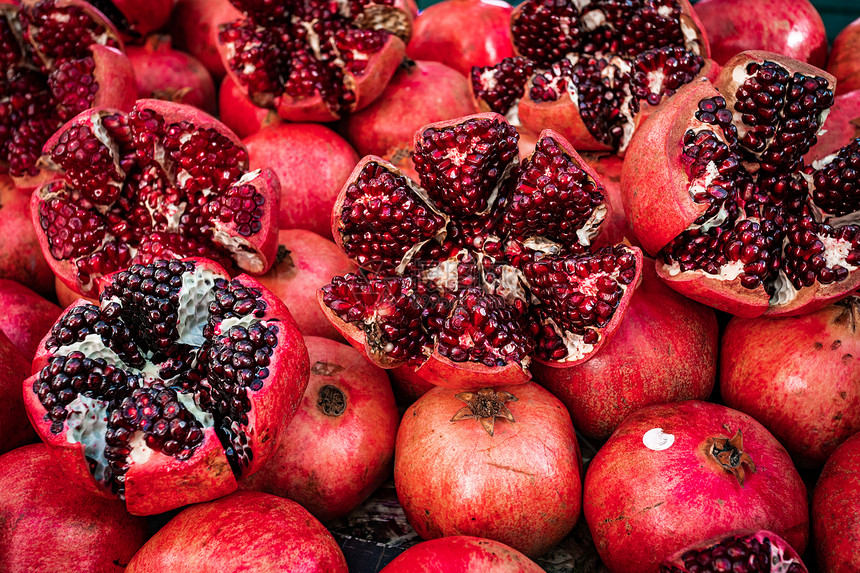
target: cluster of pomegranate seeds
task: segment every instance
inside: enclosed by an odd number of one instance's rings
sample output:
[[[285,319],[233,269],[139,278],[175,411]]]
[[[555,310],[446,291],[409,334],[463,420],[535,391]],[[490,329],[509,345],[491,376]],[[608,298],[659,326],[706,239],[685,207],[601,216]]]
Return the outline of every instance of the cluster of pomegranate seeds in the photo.
[[[759,540],[756,536],[737,535],[728,537],[713,546],[690,550],[679,557],[684,565],[683,569],[676,566],[663,564],[660,568],[660,573],[716,573],[727,572],[750,573],[765,573],[778,570],[787,573],[806,573],[806,568],[799,559],[791,559],[783,560],[783,556],[775,552],[776,548],[766,536]]]

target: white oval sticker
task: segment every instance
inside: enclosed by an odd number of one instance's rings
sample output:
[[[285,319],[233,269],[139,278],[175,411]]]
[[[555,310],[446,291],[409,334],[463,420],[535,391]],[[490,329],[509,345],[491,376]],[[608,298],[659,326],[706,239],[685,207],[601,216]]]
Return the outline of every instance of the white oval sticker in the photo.
[[[653,428],[645,433],[643,437],[643,442],[646,447],[652,450],[657,451],[665,450],[672,446],[674,442],[674,435],[665,433],[663,432],[662,428]]]

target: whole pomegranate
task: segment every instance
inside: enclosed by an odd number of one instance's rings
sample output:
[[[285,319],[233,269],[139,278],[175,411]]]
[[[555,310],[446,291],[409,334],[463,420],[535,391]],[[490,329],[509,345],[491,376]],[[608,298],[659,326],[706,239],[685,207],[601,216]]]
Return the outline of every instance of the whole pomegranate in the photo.
[[[539,363],[533,365],[534,380],[548,389],[566,405],[576,428],[589,437],[606,439],[628,415],[645,406],[691,399],[706,399],[711,394],[716,376],[718,344],[718,325],[714,310],[682,296],[666,286],[646,260],[642,282],[632,297],[623,321],[613,337],[591,360],[567,369],[552,368]]]
[[[826,463],[813,491],[812,502],[812,517],[813,537],[815,544],[815,554],[819,562],[821,573],[849,573],[860,570],[860,514],[855,510],[860,502],[860,432],[847,440],[835,450]]]
[[[454,535],[422,542],[406,550],[384,567],[380,573],[470,573],[479,571],[483,573],[543,573],[543,569],[533,561],[520,552],[500,542],[482,538],[463,535]]]
[[[473,66],[489,66],[514,55],[510,30],[510,20],[514,9],[509,3],[498,0],[444,0],[426,7],[415,20],[412,36],[407,47],[407,55],[413,59],[439,62],[459,72],[465,76],[469,75]]]
[[[860,299],[851,296],[807,315],[779,318],[762,317],[747,319],[735,317],[730,321],[723,334],[720,357],[720,391],[725,405],[747,413],[760,422],[779,439],[800,467],[821,467],[839,444],[860,430],[860,363],[854,358],[860,355]]]
[[[0,279],[0,331],[7,335],[15,346],[27,360],[32,360],[40,341],[49,331],[61,313],[61,308],[19,283],[6,279]],[[28,367],[24,372],[30,372]]]
[[[701,0],[694,5],[694,11],[703,25],[710,43],[712,58],[723,65],[739,52],[750,50],[761,50],[779,53],[791,58],[806,62],[818,67],[824,67],[827,60],[828,43],[824,22],[811,1],[805,0]]]
[[[783,447],[763,426],[747,415],[720,405],[698,401],[686,401],[642,408],[626,418],[591,461],[584,483],[584,514],[601,558],[612,572],[637,573],[656,572],[662,559],[692,543],[740,529],[768,529],[783,537],[800,553],[805,549],[808,537],[808,512],[805,486]]]
[[[657,261],[657,272],[673,288],[694,299],[739,316],[799,314],[817,309],[857,288],[860,281],[860,226],[852,222],[859,207],[860,182],[852,175],[860,164],[860,139],[834,152],[826,161],[806,164],[803,158],[816,142],[833,101],[833,78],[823,70],[770,52],[743,52],[727,63],[714,83],[704,79],[687,85],[647,120],[635,134],[624,160],[621,183],[626,211],[638,240]]]
[[[404,365],[388,370],[389,375],[397,403],[405,407],[410,405],[421,396],[431,389],[435,387],[436,385],[422,377],[412,368],[407,365]]]
[[[519,162],[518,133],[500,114],[486,113],[430,124],[415,133],[413,158],[420,187],[391,164],[375,156],[365,156],[354,169],[337,199],[332,218],[334,241],[365,273],[334,277],[318,294],[324,311],[341,334],[373,362],[387,369],[407,365],[428,382],[453,388],[523,383],[530,378],[528,366],[532,358],[565,368],[584,361],[597,352],[617,328],[640,278],[641,251],[621,244],[593,251],[590,246],[606,213],[601,180],[560,134],[544,131],[532,155]]]
[[[40,438],[50,447],[67,480],[81,483],[103,495],[120,497],[133,515],[149,515],[225,495],[237,489],[237,478],[259,470],[276,451],[278,434],[296,411],[308,381],[308,355],[296,325],[283,303],[252,278],[242,274],[232,280],[223,268],[206,259],[181,259],[134,266],[101,279],[100,307],[81,299],[66,310],[44,339],[33,363],[33,375],[23,383],[27,413]]]
[[[31,221],[28,195],[18,190],[10,177],[0,174],[0,277],[18,282],[36,291],[43,296],[51,296],[54,291],[52,284],[53,274],[39,245],[39,240]]]
[[[660,567],[660,573],[693,573],[743,571],[747,573],[769,573],[774,572],[797,573],[809,573],[797,552],[781,537],[772,532],[764,530],[733,532],[698,542],[679,551],[664,559]]]
[[[395,439],[400,416],[386,372],[371,364],[349,345],[313,336],[305,336],[310,362],[310,379],[299,409],[288,427],[280,434],[278,449],[265,467],[242,481],[241,487],[278,495],[298,502],[318,519],[324,522],[343,516],[361,503],[389,477],[393,466]]]
[[[137,97],[162,99],[191,105],[211,114],[216,114],[216,99],[215,86],[211,75],[201,62],[184,52],[173,49],[171,37],[163,35],[151,35],[142,46],[128,46],[126,53],[133,66],[137,83]]]
[[[251,169],[271,168],[279,178],[281,191],[279,216],[279,227],[283,229],[307,229],[327,238],[331,238],[331,222],[332,210],[339,191],[359,159],[355,151],[345,139],[329,128],[318,124],[277,122],[261,129],[243,140],[248,152]]]
[[[431,123],[469,115],[479,112],[471,95],[469,82],[462,73],[436,61],[414,61],[405,58],[380,98],[369,106],[349,116],[344,123],[346,137],[353,144],[360,155],[372,154],[382,156],[411,152],[414,132],[424,126]]]
[[[117,27],[128,41],[135,42],[166,25],[171,15],[175,0],[149,0],[145,2],[138,0],[87,0],[108,17]]]
[[[412,16],[395,0],[362,0],[346,3],[312,1],[304,3],[262,2],[255,0],[230,0],[244,14],[241,18],[220,26],[219,49],[226,71],[257,106],[275,109],[283,119],[299,122],[327,122],[365,107],[379,97],[405,54],[405,43],[410,37]]]
[[[263,128],[281,122],[279,116],[272,110],[258,107],[247,99],[233,79],[228,76],[221,81],[218,94],[219,104],[219,119],[240,137],[245,138],[258,132]]]
[[[170,571],[176,573],[214,573],[248,571],[298,571],[310,573],[347,573],[347,565],[340,547],[323,525],[297,503],[280,497],[258,492],[239,491],[223,498],[186,508],[163,527],[136,553],[126,569],[126,573],[147,573],[155,571]]]
[[[177,48],[182,50],[199,60],[216,80],[222,80],[226,73],[218,48],[219,27],[240,18],[241,14],[229,0],[176,0],[169,24],[169,29]]]
[[[270,169],[249,171],[247,150],[228,128],[209,115],[191,106],[158,100],[138,100],[129,114],[108,108],[94,108],[77,115],[45,144],[45,153],[63,177],[42,186],[32,195],[31,213],[44,256],[57,276],[71,289],[86,296],[95,296],[99,277],[129,265],[185,256],[205,257],[235,269],[262,275],[274,262],[277,246],[277,218],[280,188],[276,175]]]
[[[860,89],[860,65],[857,60],[860,53],[860,17],[841,30],[834,40],[825,69],[836,78],[838,93],[842,94]]]
[[[316,291],[328,282],[332,276],[345,274],[356,271],[355,265],[337,247],[333,242],[311,231],[300,229],[281,229],[278,234],[279,247],[276,262],[268,272],[258,278],[259,282],[286,304],[296,322],[300,332],[305,336],[318,336],[341,341],[339,333],[325,317],[316,300]]]
[[[0,330],[0,454],[13,449],[33,442],[36,437],[25,411],[21,387],[30,370],[30,360],[21,353],[4,333]]]
[[[573,426],[564,405],[547,391],[533,382],[513,386],[460,390],[438,387],[427,392],[406,410],[397,433],[394,474],[397,496],[409,522],[422,538],[427,539],[456,535],[485,537],[505,544],[529,556],[541,555],[567,535],[576,523],[581,507],[581,460]]]

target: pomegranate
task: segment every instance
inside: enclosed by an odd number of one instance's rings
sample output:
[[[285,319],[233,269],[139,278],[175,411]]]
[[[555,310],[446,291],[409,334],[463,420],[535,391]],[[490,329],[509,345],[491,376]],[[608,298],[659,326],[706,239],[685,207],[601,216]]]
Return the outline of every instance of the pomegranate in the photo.
[[[124,499],[131,514],[149,515],[225,495],[237,489],[237,478],[258,471],[275,452],[278,434],[296,411],[308,379],[307,351],[287,307],[254,279],[243,274],[231,280],[224,269],[205,259],[161,260],[114,273],[102,279],[100,307],[82,300],[67,309],[44,339],[33,363],[33,375],[23,383],[28,416],[70,481],[77,481],[102,494]]]
[[[393,464],[395,440],[399,417],[390,383],[385,371],[369,363],[350,346],[324,338],[305,336],[311,365],[310,379],[299,409],[289,426],[280,435],[278,449],[269,463],[258,472],[242,481],[242,487],[282,496],[297,502],[323,522],[342,517],[361,503],[390,476]]]
[[[564,368],[586,360],[604,344],[618,326],[641,273],[641,251],[620,244],[591,252],[589,246],[606,212],[600,180],[563,138],[550,130],[543,132],[533,155],[519,163],[516,130],[499,114],[487,113],[428,125],[415,134],[413,159],[421,187],[379,157],[367,156],[357,165],[340,194],[332,216],[334,240],[348,256],[369,273],[338,276],[318,294],[324,311],[343,336],[375,363],[388,369],[407,364],[428,382],[453,388],[527,382],[530,356]]]
[[[827,117],[826,129],[817,137],[817,142],[803,158],[806,162],[814,165],[818,162],[826,163],[833,160],[832,156],[838,153],[843,147],[850,146],[853,141],[860,137],[860,89],[836,95],[834,102]]]
[[[57,276],[74,291],[93,298],[99,277],[132,264],[147,263],[158,258],[201,256],[256,274],[263,274],[273,264],[277,247],[278,179],[270,169],[248,172],[248,155],[243,145],[228,128],[204,112],[187,105],[157,100],[139,100],[129,114],[106,108],[89,109],[71,120],[45,144],[45,153],[61,172],[63,178],[47,183],[33,194],[31,210],[42,251]]]
[[[4,170],[16,179],[18,186],[32,188],[40,179],[40,168],[37,163],[43,144],[63,123],[78,113],[92,106],[110,106],[129,110],[136,97],[134,74],[130,63],[122,52],[123,45],[114,26],[88,3],[81,0],[39,0],[26,2],[18,6],[6,3],[0,5],[0,36],[5,74],[0,92],[0,161]]]
[[[409,522],[423,539],[457,535],[485,537],[505,544],[531,557],[541,555],[570,532],[578,518],[581,506],[581,460],[573,426],[564,405],[547,391],[534,383],[461,391],[438,387],[427,392],[406,410],[397,433],[394,474],[397,496]]]
[[[241,491],[217,500],[199,504],[183,510],[152,537],[133,558],[126,569],[126,573],[147,573],[155,571],[170,571],[174,573],[196,573],[254,571],[298,571],[310,573],[347,573],[347,566],[342,551],[333,537],[310,513],[295,502],[265,493]]]
[[[488,539],[462,535],[455,535],[423,542],[407,549],[382,569],[380,573],[470,573],[478,571],[485,573],[543,573],[543,569],[533,561],[518,551],[502,543]]]
[[[589,437],[606,439],[629,414],[647,405],[693,399],[706,399],[711,394],[716,376],[718,344],[718,323],[713,310],[680,295],[663,284],[646,258],[642,282],[631,299],[623,321],[613,337],[591,360],[568,369],[551,368],[539,363],[533,366],[534,379],[548,389],[566,405],[576,428]]]
[[[535,132],[548,128],[559,132],[579,150],[609,150],[624,152],[638,120],[684,84],[701,74],[712,75],[713,69],[706,64],[709,53],[708,43],[688,0],[646,0],[639,2],[620,2],[616,0],[597,0],[586,2],[554,2],[550,0],[526,0],[514,10],[511,20],[511,30],[516,56],[504,59],[494,65],[474,68],[471,73],[473,90],[482,108],[517,117],[524,126]]]
[[[278,234],[278,254],[275,264],[266,274],[259,277],[259,282],[286,304],[297,324],[300,332],[305,336],[318,336],[341,341],[339,333],[325,317],[316,300],[316,291],[328,282],[332,276],[345,274],[356,271],[355,265],[336,246],[333,242],[310,231],[299,229],[281,229]]]
[[[632,230],[623,206],[623,197],[620,184],[623,161],[619,156],[605,152],[583,153],[583,159],[598,173],[604,185],[607,203],[609,207],[607,215],[604,221],[601,234],[596,241],[597,246],[625,242],[636,246],[640,245]]]
[[[664,560],[660,568],[661,573],[700,573],[739,571],[758,573],[782,572],[789,573],[809,573],[795,550],[782,538],[769,530],[735,532],[702,541],[679,551]]]
[[[258,107],[245,97],[234,80],[228,76],[223,79],[219,88],[219,119],[240,137],[245,138],[258,132],[264,127],[281,122],[280,119],[273,110]]]
[[[58,302],[61,308],[66,308],[78,300],[82,298],[94,304],[98,304],[98,298],[82,297],[67,287],[59,278],[55,277],[54,282]]]
[[[0,279],[0,331],[4,332],[27,360],[32,360],[43,336],[47,334],[61,313],[61,308],[41,296],[27,287],[12,280]],[[21,372],[28,373],[29,367]]]
[[[835,450],[824,466],[813,492],[812,501],[812,521],[815,552],[821,573],[850,573],[860,570],[860,515],[856,510],[860,500],[860,432],[847,440]]]
[[[428,391],[437,385],[427,380],[421,376],[412,368],[407,365],[403,365],[389,370],[388,372],[397,403],[405,407],[410,405]]]
[[[15,346],[9,338],[0,330],[0,454],[34,441],[36,436],[27,418],[22,397],[21,386],[30,369],[30,362]],[[0,548],[2,548],[3,535],[0,531]],[[0,551],[0,560],[2,560],[2,551]]]
[[[16,281],[36,291],[43,296],[51,296],[54,289],[52,288],[53,274],[39,246],[39,240],[31,221],[28,196],[15,188],[15,184],[10,177],[0,174],[0,277]]]
[[[143,544],[147,534],[146,520],[128,515],[121,502],[97,497],[83,490],[71,487],[61,472],[56,471],[46,445],[38,444],[19,448],[0,456],[0,569],[6,573],[80,571],[96,573],[122,573],[130,559]]]
[[[245,16],[220,27],[219,50],[227,72],[255,104],[276,110],[281,117],[290,121],[323,122],[335,120],[345,114],[362,109],[379,97],[405,54],[405,44],[411,33],[411,16],[394,0],[359,0],[347,3],[308,2],[300,3],[261,2],[254,0],[230,0]]]
[[[760,317],[746,319],[735,317],[729,322],[722,339],[720,370],[720,388],[724,404],[753,416],[778,438],[800,467],[821,467],[838,445],[860,429],[860,366],[855,359],[860,353],[860,298],[851,296],[807,315],[777,318]]]
[[[748,50],[761,50],[779,53],[791,58],[806,62],[820,68],[826,64],[828,45],[824,21],[810,0],[758,0],[751,2],[744,0],[701,0],[694,5],[694,10],[704,27],[710,43],[712,58],[723,65],[740,52]]]
[[[433,61],[414,61],[405,58],[379,99],[364,109],[353,114],[345,120],[345,135],[361,155],[372,154],[382,156],[411,152],[414,133],[423,126],[431,123],[469,115],[478,112],[471,94],[469,82],[461,73],[441,63]],[[475,0],[453,0],[458,3]]]
[[[128,46],[127,54],[133,66],[137,83],[137,97],[142,98],[154,98],[188,104],[212,114],[216,114],[216,102],[215,85],[207,69],[195,58],[183,52],[173,49],[170,37],[163,35],[151,35],[142,46]]]
[[[694,299],[739,316],[782,315],[809,312],[845,295],[860,284],[860,226],[853,223],[858,183],[850,173],[860,164],[859,139],[838,151],[827,163],[806,165],[802,159],[816,140],[833,99],[832,76],[807,64],[767,52],[743,52],[727,63],[714,84],[704,79],[682,88],[671,101],[655,112],[633,137],[622,170],[623,205],[638,238],[649,253],[657,257],[657,271],[671,287]]]
[[[498,0],[444,0],[424,8],[416,20],[411,38],[407,47],[407,55],[413,59],[439,62],[459,72],[465,76],[469,75],[473,66],[489,66],[514,55],[510,30],[510,20],[514,8],[508,3]]]
[[[177,48],[186,52],[200,61],[207,69],[215,80],[221,80],[227,74],[218,49],[219,26],[241,18],[241,14],[229,0],[176,0],[169,24],[169,30]]]
[[[151,0],[144,2],[137,0],[86,0],[91,4],[95,6],[111,20],[121,32],[126,40],[137,41],[160,29],[165,26],[170,18],[175,0]]]
[[[656,572],[663,558],[695,542],[741,529],[768,529],[783,537],[800,553],[805,549],[808,537],[808,518],[805,486],[784,448],[763,426],[747,415],[720,405],[697,401],[685,401],[642,408],[625,419],[591,461],[584,483],[584,514],[599,554],[610,571],[627,573]]]
[[[358,155],[348,142],[328,127],[315,124],[300,124],[277,122],[258,131],[244,140],[252,168],[259,169],[271,167],[278,177],[281,187],[279,222],[280,228],[307,229],[327,238],[331,238],[331,213],[339,191],[358,161]]]
[[[841,30],[834,40],[826,66],[827,71],[837,79],[837,91],[841,94],[860,89],[860,66],[857,59],[860,52],[860,17]]]

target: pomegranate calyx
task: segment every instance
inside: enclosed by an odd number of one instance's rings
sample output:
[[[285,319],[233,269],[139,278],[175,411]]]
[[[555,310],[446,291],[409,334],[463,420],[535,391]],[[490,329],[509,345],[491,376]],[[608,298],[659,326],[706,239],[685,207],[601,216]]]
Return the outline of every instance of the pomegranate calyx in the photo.
[[[733,474],[742,488],[746,479],[744,464],[753,473],[757,472],[756,466],[749,454],[743,451],[743,441],[742,432],[740,428],[732,438],[716,437],[709,438],[706,443],[706,450],[708,455],[712,458],[725,470]]]
[[[467,419],[476,419],[484,430],[492,437],[494,433],[495,418],[502,418],[512,423],[516,422],[514,416],[504,404],[509,401],[514,402],[519,400],[512,394],[505,391],[498,392],[491,388],[483,388],[475,392],[460,392],[454,396],[468,405],[463,407],[452,417],[451,422]]]
[[[343,414],[347,408],[347,398],[343,391],[333,385],[325,385],[320,388],[316,406],[321,411],[327,416],[332,417],[337,417]],[[326,364],[328,373],[341,366],[332,364]],[[322,363],[316,363],[313,368],[315,368]]]

